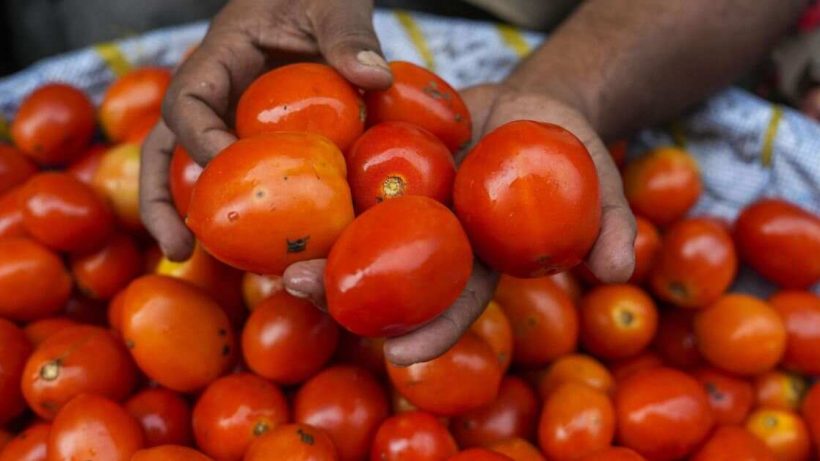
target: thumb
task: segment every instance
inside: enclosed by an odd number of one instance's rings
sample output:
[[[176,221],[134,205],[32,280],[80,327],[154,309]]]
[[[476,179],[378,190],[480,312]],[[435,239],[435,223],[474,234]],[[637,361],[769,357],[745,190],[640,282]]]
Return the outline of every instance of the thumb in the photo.
[[[326,259],[316,259],[312,260],[298,262],[287,267],[282,277],[285,290],[293,296],[310,300],[315,305],[321,310],[326,311],[326,306],[324,284],[324,271],[326,263]]]

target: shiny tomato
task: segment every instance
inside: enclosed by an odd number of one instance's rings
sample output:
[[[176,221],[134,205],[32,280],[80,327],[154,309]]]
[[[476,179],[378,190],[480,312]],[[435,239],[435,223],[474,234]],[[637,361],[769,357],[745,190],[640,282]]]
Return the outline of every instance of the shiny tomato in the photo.
[[[488,448],[497,453],[507,456],[514,461],[547,461],[539,450],[529,442],[520,438],[512,438],[495,442],[488,445]]]
[[[106,199],[123,225],[132,230],[141,230],[142,226],[139,213],[139,181],[140,159],[140,146],[136,144],[122,144],[108,150],[102,158],[92,180],[92,185],[99,194]]]
[[[242,332],[242,352],[248,367],[260,376],[281,384],[294,384],[304,381],[319,371],[326,362],[332,357],[338,343],[339,333],[338,327],[328,315],[321,312],[307,300],[295,298],[283,290],[267,298],[256,307],[247,321]]]
[[[45,423],[33,423],[9,441],[4,447],[0,447],[0,461],[46,461],[47,457],[47,439],[52,425]]]
[[[208,164],[194,187],[186,222],[209,252],[220,260],[241,269],[258,273],[282,273],[287,266],[294,262],[326,256],[338,236],[354,217],[349,189],[345,179],[346,169],[341,152],[328,140],[313,133],[279,132],[243,139],[226,148]]]
[[[705,359],[715,366],[730,372],[746,375],[758,374],[769,370],[779,362],[785,352],[787,336],[784,323],[776,311],[763,301],[748,295],[740,294],[729,294],[722,297],[708,308],[697,313],[694,319],[694,329],[698,346]]]
[[[24,328],[24,333],[29,341],[35,348],[41,344],[44,340],[65,329],[78,325],[77,322],[65,316],[60,316],[56,317],[50,317],[34,321],[27,324]]]
[[[142,371],[161,385],[180,392],[190,392],[200,389],[229,369],[234,362],[235,350],[235,338],[227,317],[222,309],[203,291],[185,282],[163,276],[147,275],[133,281],[126,290],[122,315],[122,333],[132,355]]]
[[[402,122],[383,122],[369,129],[354,143],[346,157],[348,170],[348,178],[356,210],[362,212],[385,200],[405,195],[423,195],[448,205],[451,200],[453,182],[455,175],[455,164],[452,155],[446,146],[427,130],[411,124]]]
[[[95,126],[95,113],[91,102],[83,92],[72,86],[60,83],[50,83],[40,87],[26,97],[20,106],[11,127],[11,135],[16,145],[37,163],[48,166],[62,166],[68,164],[81,153],[91,140]]]
[[[714,420],[706,393],[700,383],[693,378],[677,370],[661,367],[638,372],[624,379],[617,387],[614,400],[617,416],[618,438],[621,444],[634,449],[651,460],[677,460],[689,454],[710,433]]]
[[[792,291],[783,291],[774,295],[769,299],[769,303],[778,313],[782,318],[786,326],[787,340],[786,350],[783,360],[783,367],[812,375],[820,375],[820,297],[810,292]]]
[[[769,409],[758,409],[749,416],[745,424],[746,429],[764,442],[773,453],[778,461],[806,461],[810,459],[811,445],[810,438],[806,424],[797,414],[790,411]]]
[[[482,407],[462,413],[452,418],[450,427],[460,447],[484,446],[490,443],[513,437],[529,438],[534,434],[537,414],[538,399],[533,389],[521,379],[513,376],[505,376],[502,381],[495,399],[490,403]]]
[[[85,151],[74,161],[66,168],[66,172],[70,174],[85,184],[92,185],[93,178],[101,162],[104,155],[108,150],[108,146],[101,144],[94,144]]]
[[[169,444],[188,445],[192,442],[191,423],[191,409],[186,400],[179,394],[167,389],[157,387],[144,389],[130,397],[124,404],[125,410],[141,423],[145,436],[145,447],[153,447]]]
[[[569,382],[559,387],[545,400],[540,419],[538,430],[539,445],[548,458],[557,460],[574,459],[594,452],[610,446],[615,434],[615,412],[609,396],[584,384]]]
[[[458,452],[458,447],[452,436],[445,426],[434,416],[428,413],[416,411],[398,414],[387,419],[382,423],[375,435],[370,455],[370,461],[440,460],[444,460]]]
[[[370,451],[372,441],[380,424],[388,417],[388,403],[386,394],[380,383],[371,375],[363,369],[350,366],[334,366],[324,370],[303,384],[294,398],[294,421],[317,428],[326,432],[337,448],[340,461],[357,461],[365,458]]]
[[[646,459],[635,451],[631,449],[622,447],[611,447],[596,452],[580,458],[579,461],[646,461]]]
[[[275,427],[287,421],[289,412],[285,396],[279,388],[260,377],[249,373],[239,373],[220,378],[210,384],[201,395],[193,410],[193,431],[197,444],[206,454],[220,460],[241,460],[245,452],[253,440]]]
[[[429,131],[439,138],[453,153],[465,147],[471,139],[472,122],[470,114],[458,92],[442,79],[429,70],[409,62],[395,61],[389,64],[393,75],[393,84],[389,89],[382,91],[370,91],[365,94],[368,123],[372,125],[388,121],[400,121],[412,123]]]
[[[336,352],[336,360],[342,363],[346,363],[359,366],[378,376],[382,376],[386,375],[386,370],[384,350],[385,338],[371,338],[358,336],[342,329],[339,343]]]
[[[646,280],[659,254],[662,244],[661,237],[656,227],[648,220],[640,216],[636,216],[637,233],[634,244],[635,256],[635,269],[629,281],[630,283],[639,284]]]
[[[23,221],[23,212],[21,199],[23,187],[18,186],[0,195],[0,238],[19,237],[26,237],[27,235]]]
[[[663,360],[657,353],[648,350],[632,357],[613,361],[609,363],[609,367],[616,384],[621,382],[628,377],[640,371],[647,369],[656,368],[664,366]]]
[[[662,309],[658,327],[653,344],[654,348],[668,365],[678,368],[684,369],[696,367],[703,361],[697,346],[693,323],[693,311],[672,308]]]
[[[98,299],[109,299],[126,287],[128,283],[142,272],[143,262],[139,249],[133,239],[125,233],[115,233],[104,246],[95,252],[79,255],[72,255],[71,260],[72,273],[79,289],[90,297]]]
[[[539,375],[537,382],[538,392],[542,400],[546,400],[552,392],[563,384],[572,382],[584,384],[605,394],[610,394],[614,389],[614,380],[608,369],[593,357],[582,354],[567,354],[554,361],[544,372]]]
[[[680,149],[672,147],[663,147],[654,150],[628,164],[624,171],[623,177],[625,194],[633,210],[659,226],[667,226],[683,217],[686,213],[697,201],[701,194],[702,188],[697,162],[691,155]]]
[[[109,87],[105,94],[99,110],[100,123],[109,139],[115,142],[122,141],[135,123],[151,114],[160,114],[163,97],[171,79],[171,73],[168,69],[146,67],[133,70],[119,78]]]
[[[46,317],[59,311],[65,304],[71,293],[72,281],[59,257],[41,244],[26,238],[0,239],[0,316],[13,320],[28,321]]]
[[[563,355],[574,351],[578,340],[579,325],[578,314],[572,301],[567,294],[548,277],[533,279],[519,279],[508,276],[502,276],[495,293],[495,300],[500,304],[512,327],[514,343],[513,350],[513,362],[527,366],[536,366],[543,365]]]
[[[801,407],[801,414],[810,432],[811,439],[815,447],[820,447],[820,383],[816,383],[810,388],[803,401]]]
[[[32,351],[32,346],[21,329],[7,320],[0,318],[0,360],[0,425],[4,424],[21,413],[25,408],[25,402],[21,393],[20,382],[26,362]]]
[[[551,280],[569,295],[573,302],[578,302],[583,292],[583,288],[579,280],[573,275],[571,271],[564,271],[548,276]]]
[[[633,285],[622,284],[618,285],[602,285],[591,290],[579,302],[581,341],[587,351],[598,357],[615,359],[633,356],[642,351],[652,340],[656,332],[658,320],[657,310],[653,301],[644,291]]]
[[[11,146],[0,144],[0,195],[19,185],[23,184],[26,180],[37,172],[37,167],[32,160],[27,157],[20,151]]]
[[[744,379],[710,367],[706,367],[695,371],[693,375],[702,385],[706,391],[711,408],[717,424],[724,425],[742,424],[751,410],[754,403],[754,392],[751,383]]]
[[[284,424],[272,429],[262,436],[255,439],[246,452],[243,461],[269,461],[274,459],[316,461],[338,461],[337,451],[331,440],[324,431],[304,424]]]
[[[444,205],[428,197],[407,195],[384,202],[356,218],[343,232],[329,254],[324,276],[328,310],[335,320],[351,332],[364,336],[396,336],[411,330],[436,317],[453,303],[465,287],[472,270],[473,256],[468,239],[457,219]]]
[[[734,236],[741,259],[768,279],[785,288],[802,289],[820,281],[820,217],[791,203],[776,199],[762,199],[743,210],[736,221]]]
[[[284,286],[281,276],[273,275],[262,275],[249,272],[244,272],[242,280],[242,289],[243,299],[248,309],[252,310],[266,298],[283,290]]]
[[[756,407],[760,408],[777,409],[795,411],[799,410],[800,405],[808,389],[808,383],[804,377],[793,373],[776,370],[757,375],[754,379],[754,386]]]
[[[163,445],[156,447],[143,449],[135,452],[129,461],[213,461],[211,458],[194,449],[183,446],[175,445]]]
[[[473,448],[461,452],[448,458],[447,461],[512,461],[509,457],[500,453],[488,449],[480,448]]]
[[[194,185],[204,169],[193,160],[183,146],[177,145],[173,153],[171,160],[169,174],[169,184],[174,204],[180,216],[186,217]]]
[[[774,454],[761,440],[742,427],[732,426],[724,426],[717,429],[704,445],[691,457],[691,461],[776,461]]]
[[[458,170],[454,185],[454,201],[455,209],[481,259],[498,271],[518,277],[534,277],[564,271],[578,264],[586,255],[597,238],[600,226],[600,196],[596,169],[584,145],[572,134],[559,126],[531,121],[514,121],[497,128],[485,136],[470,152]]]
[[[499,304],[494,301],[490,301],[482,314],[476,319],[470,329],[484,340],[495,352],[502,369],[505,373],[512,361],[513,339],[513,335],[511,323],[502,309]]]

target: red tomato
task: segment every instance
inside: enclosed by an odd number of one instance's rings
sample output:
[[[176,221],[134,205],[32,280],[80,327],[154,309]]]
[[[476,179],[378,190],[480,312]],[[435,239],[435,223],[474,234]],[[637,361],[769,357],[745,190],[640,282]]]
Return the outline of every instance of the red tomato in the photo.
[[[95,115],[93,106],[85,94],[75,87],[60,83],[50,83],[40,87],[26,97],[20,106],[11,127],[11,135],[16,145],[37,163],[48,166],[62,166],[68,164],[81,153],[91,140],[95,126]]]
[[[108,88],[101,104],[99,111],[100,122],[107,136],[114,142],[122,141],[133,127],[139,120],[152,114],[160,114],[163,97],[171,79],[171,73],[168,69],[146,67],[133,70],[119,78]]]
[[[122,334],[122,323],[125,295],[127,290],[123,290],[113,296],[109,302],[106,314],[107,323],[111,328],[115,332],[121,336]]]
[[[25,325],[24,332],[31,345],[35,347],[39,346],[44,340],[65,329],[78,325],[77,322],[65,316],[50,317],[34,321]]]
[[[244,270],[260,273],[282,273],[287,266],[294,262],[326,256],[338,236],[354,217],[345,173],[344,158],[336,147],[323,137],[308,133],[280,132],[243,139],[226,148],[208,164],[194,187],[186,222],[209,253],[229,264]]]
[[[346,151],[362,132],[364,127],[365,109],[356,89],[331,67],[317,63],[297,63],[276,68],[257,78],[245,91],[238,102],[236,114],[236,131],[241,139],[263,133],[282,131],[306,132],[322,135],[337,145],[340,150]]]
[[[396,336],[411,330],[436,317],[454,302],[466,285],[472,269],[473,256],[468,239],[455,216],[443,205],[430,198],[419,196],[402,196],[385,202],[361,215],[344,230],[328,256],[324,277],[328,309],[333,318],[351,332],[364,336]]]
[[[542,400],[546,400],[552,392],[563,384],[572,382],[586,385],[605,394],[610,394],[614,389],[614,380],[608,369],[594,358],[583,354],[567,354],[554,361],[546,370],[538,376],[538,392]]]
[[[13,320],[28,321],[46,317],[59,311],[70,297],[72,281],[59,257],[42,245],[26,238],[0,239],[0,316]]]
[[[182,396],[170,390],[158,387],[144,389],[130,397],[124,406],[128,413],[140,422],[145,435],[145,447],[153,447],[169,444],[188,445],[192,442],[191,425],[191,410],[189,405]]]
[[[509,320],[499,304],[494,301],[490,301],[481,315],[474,322],[471,327],[471,330],[484,340],[493,349],[504,372],[508,369],[512,359],[513,343],[513,334],[512,327]]]
[[[353,364],[363,368],[378,376],[385,376],[386,370],[384,351],[385,338],[371,338],[358,336],[344,330],[342,330],[338,347],[336,351],[336,358],[338,362]]]
[[[114,230],[114,220],[111,212],[89,186],[66,173],[47,172],[38,174],[29,180],[23,187],[20,198],[23,209],[23,222],[27,232],[35,238],[48,246],[61,251],[78,252],[92,251],[102,246]]]
[[[697,347],[693,323],[693,311],[671,308],[661,310],[661,315],[654,341],[654,348],[668,365],[683,369],[697,367],[703,360]]]
[[[459,448],[447,428],[434,416],[428,413],[418,411],[398,414],[387,419],[383,422],[376,433],[370,455],[370,461],[438,460],[443,460],[457,453]]]
[[[626,378],[617,387],[614,400],[617,416],[618,438],[621,444],[634,449],[651,460],[675,460],[687,456],[710,433],[714,420],[707,396],[701,385],[693,378],[677,370],[666,368],[655,368],[641,371]]]
[[[511,461],[511,458],[505,455],[483,448],[473,448],[461,452],[458,454],[447,458],[447,461]]]
[[[740,256],[744,261],[766,278],[785,288],[802,289],[820,281],[820,217],[791,203],[776,199],[763,199],[743,209],[735,224],[735,238]]]
[[[284,424],[276,427],[254,441],[247,450],[243,461],[269,461],[275,459],[317,461],[338,461],[337,451],[331,440],[324,431],[304,424]]]
[[[0,318],[0,360],[0,425],[4,424],[21,413],[25,408],[25,402],[21,393],[20,382],[26,361],[32,352],[32,347],[23,331],[12,323],[4,319]]]
[[[393,84],[389,89],[382,91],[370,91],[365,94],[368,121],[370,125],[388,121],[402,121],[415,124],[433,133],[454,153],[465,147],[471,139],[472,121],[467,108],[457,91],[442,79],[428,70],[409,62],[395,61],[389,64],[393,75]]]
[[[242,290],[244,302],[248,309],[252,310],[266,298],[283,290],[283,282],[281,276],[271,275],[261,275],[250,272],[245,272],[243,276],[242,285]]]
[[[198,446],[207,454],[215,458],[226,461],[241,460],[245,452],[254,439],[288,420],[288,407],[284,394],[274,385],[258,376],[248,373],[240,373],[220,378],[210,384],[202,394],[193,409],[193,432]]]
[[[613,361],[609,364],[610,369],[616,384],[621,382],[628,377],[640,371],[647,369],[656,368],[664,366],[662,359],[654,352],[648,350],[630,358]]]
[[[92,187],[109,203],[122,224],[130,230],[142,230],[142,225],[139,213],[139,181],[140,159],[140,146],[136,144],[122,144],[108,150],[101,159],[92,179]]]
[[[598,357],[613,359],[633,356],[640,352],[650,343],[656,332],[658,319],[657,310],[651,298],[641,289],[632,285],[623,284],[619,285],[603,285],[590,290],[579,302],[581,333],[581,340],[586,350]]]
[[[4,447],[0,448],[0,461],[46,461],[47,457],[47,441],[51,427],[51,425],[46,423],[34,423],[18,434],[7,443]]]
[[[199,164],[195,163],[186,150],[181,145],[177,145],[173,153],[171,160],[169,174],[169,184],[174,204],[180,216],[184,218],[187,214],[194,185],[204,169]]]
[[[646,461],[646,459],[635,451],[628,448],[620,447],[611,447],[580,458],[579,461]]]
[[[18,186],[0,195],[0,238],[19,237],[26,237],[27,235],[23,221],[23,212],[21,200],[23,186]]]
[[[737,258],[731,238],[724,228],[709,218],[692,218],[675,223],[664,235],[662,247],[650,275],[650,283],[654,293],[661,299],[680,307],[693,308],[702,308],[717,300],[727,289],[734,279],[737,268]]]
[[[325,431],[336,446],[341,461],[353,461],[364,459],[369,452],[374,437],[379,426],[388,416],[388,401],[384,390],[376,379],[363,369],[349,366],[334,366],[324,370],[307,381],[296,394],[294,401],[294,418],[296,422],[308,425]]]
[[[820,375],[820,297],[810,292],[792,291],[782,291],[769,298],[769,303],[778,313],[782,318],[786,326],[787,340],[786,350],[783,360],[784,367],[798,371],[805,374]]]
[[[495,300],[500,304],[512,327],[514,343],[513,350],[513,362],[530,367],[544,365],[563,355],[574,351],[577,343],[579,328],[578,314],[572,301],[567,294],[548,277],[533,279],[519,279],[502,275],[495,294]]]
[[[497,396],[502,377],[502,371],[494,354],[489,345],[472,332],[467,332],[453,347],[440,357],[427,362],[416,363],[407,367],[400,367],[387,362],[388,374],[392,383],[401,394],[413,404],[424,410],[440,415],[454,415],[482,407],[492,402]]]
[[[137,364],[144,373],[161,385],[180,392],[191,392],[202,388],[229,369],[234,362],[235,344],[234,335],[224,311],[203,291],[185,282],[163,276],[147,275],[133,281],[126,290],[122,315],[122,334]]]
[[[109,299],[126,287],[128,283],[142,272],[143,263],[141,255],[137,246],[131,237],[123,233],[115,233],[104,246],[94,252],[81,255],[72,255],[71,260],[72,273],[77,284],[82,292],[93,298],[100,299]]]
[[[634,244],[635,256],[635,268],[629,282],[635,284],[639,284],[646,280],[651,270],[654,265],[662,246],[661,237],[656,227],[648,220],[640,216],[636,216],[637,233]]]
[[[776,370],[764,373],[754,378],[754,387],[756,407],[763,408],[797,411],[808,389],[808,384],[805,378],[797,374]]]
[[[130,461],[132,454],[144,446],[144,437],[140,424],[119,405],[104,397],[91,394],[83,394],[69,401],[58,413],[53,422],[47,441],[48,461],[78,460],[87,461]]]
[[[815,383],[806,395],[801,406],[801,414],[810,432],[810,436],[815,447],[820,447],[820,383]]]
[[[174,445],[164,445],[158,447],[139,450],[131,457],[130,461],[213,461],[211,458],[193,449],[182,446]]]
[[[161,113],[157,112],[153,112],[139,118],[134,121],[124,134],[122,141],[125,142],[142,145],[152,130],[161,119]]]
[[[806,461],[810,459],[811,445],[808,429],[804,421],[796,414],[790,411],[767,409],[758,409],[749,416],[745,424],[746,429],[760,439],[772,452],[778,461]]]
[[[550,394],[545,401],[542,409],[538,431],[539,444],[543,452],[551,459],[557,460],[574,459],[594,452],[610,446],[615,434],[615,414],[612,402],[608,396],[584,384],[571,382],[563,385]]]
[[[567,271],[554,274],[548,277],[569,295],[573,302],[577,302],[582,295],[583,289],[579,280],[573,275],[571,271]]]
[[[743,379],[717,369],[706,367],[696,371],[692,374],[702,385],[706,391],[711,408],[717,424],[724,425],[742,424],[751,410],[754,402],[754,393],[751,383]]]
[[[539,450],[526,440],[519,438],[512,438],[498,441],[488,445],[488,448],[497,453],[505,455],[514,461],[546,461]]]
[[[598,236],[600,225],[600,197],[596,169],[585,147],[574,135],[559,126],[530,121],[515,121],[501,126],[485,136],[470,152],[458,170],[454,185],[454,201],[455,209],[481,259],[498,271],[518,277],[536,277],[564,271],[578,264],[589,251]]]
[[[101,144],[95,144],[90,147],[66,168],[66,172],[70,174],[85,184],[92,185],[93,178],[102,161],[103,157],[108,150],[108,146]]]
[[[450,204],[455,170],[454,158],[447,147],[432,134],[423,128],[405,122],[383,122],[369,129],[354,143],[347,155],[348,178],[356,210],[362,212],[384,200],[406,195],[424,195],[445,204]]]
[[[735,426],[725,426],[719,428],[708,440],[690,459],[694,461],[776,461],[774,454],[761,440],[743,428]]]
[[[281,291],[262,301],[254,310],[245,325],[242,334],[242,353],[249,368],[261,376],[281,384],[294,384],[304,381],[319,371],[332,356],[338,343],[339,333],[337,326],[329,316],[321,312],[308,301],[291,296],[286,291]]]
[[[11,146],[0,144],[0,195],[23,183],[37,172],[37,166],[27,157],[20,151]]]

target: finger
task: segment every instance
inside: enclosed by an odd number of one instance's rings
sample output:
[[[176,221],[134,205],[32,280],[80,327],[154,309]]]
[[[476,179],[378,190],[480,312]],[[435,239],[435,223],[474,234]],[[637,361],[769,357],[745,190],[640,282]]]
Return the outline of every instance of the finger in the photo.
[[[283,283],[286,291],[293,296],[310,300],[315,305],[321,310],[326,311],[326,306],[324,284],[324,271],[326,264],[326,259],[315,259],[306,261],[298,262],[291,265],[286,269],[283,275]]]
[[[175,143],[174,135],[161,120],[149,134],[142,146],[139,182],[140,200],[139,204],[141,218],[147,230],[157,241],[163,253],[172,261],[183,261],[189,258],[193,251],[194,237],[179,216],[172,200],[169,185],[169,167]]]
[[[499,90],[497,86],[489,84],[484,85],[479,85],[467,88],[461,91],[460,94],[471,116],[472,122],[472,132],[473,138],[469,146],[458,153],[456,159],[456,163],[460,164],[472,147],[484,133],[487,121],[494,105]]]
[[[428,361],[440,356],[450,349],[470,327],[474,321],[478,318],[492,298],[497,280],[497,275],[481,265],[476,263],[472,274],[467,285],[458,298],[445,312],[429,323],[414,331],[404,335],[387,339],[384,345],[385,356],[391,363],[401,366],[407,366],[420,362]]]

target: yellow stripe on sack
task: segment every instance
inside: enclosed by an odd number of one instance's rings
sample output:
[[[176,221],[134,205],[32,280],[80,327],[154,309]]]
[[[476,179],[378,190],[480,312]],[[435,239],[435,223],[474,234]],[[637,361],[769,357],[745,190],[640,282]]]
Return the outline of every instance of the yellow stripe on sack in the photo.
[[[764,137],[761,158],[763,166],[767,167],[771,166],[774,144],[777,133],[783,113],[782,107],[775,104],[772,108],[772,112],[770,120],[765,132]]]
[[[0,114],[0,141],[11,141],[10,127],[7,120]]]
[[[669,127],[673,141],[678,148],[685,149],[686,147],[686,139],[684,126],[681,122],[676,120],[677,121],[672,122]]]
[[[504,24],[498,24],[496,27],[501,38],[507,46],[511,49],[521,58],[522,58],[529,54],[532,48],[526,41],[521,31],[514,27]]]
[[[435,72],[435,64],[433,55],[431,51],[420,27],[411,14],[405,11],[395,11],[396,17],[408,35],[428,69]]]
[[[103,43],[95,46],[94,48],[97,53],[116,76],[122,76],[133,68],[117,44],[113,43]]]

